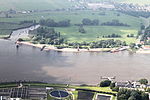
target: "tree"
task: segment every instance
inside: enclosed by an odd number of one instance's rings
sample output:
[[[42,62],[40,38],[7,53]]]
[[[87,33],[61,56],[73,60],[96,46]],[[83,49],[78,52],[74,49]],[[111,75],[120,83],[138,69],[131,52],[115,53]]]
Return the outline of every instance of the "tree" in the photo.
[[[126,95],[125,94],[121,94],[121,95],[117,97],[117,100],[127,100],[126,97]]]
[[[115,83],[111,83],[110,86],[111,90],[112,89],[115,87]]]
[[[141,79],[139,80],[140,84],[148,85],[146,84],[148,84],[148,80],[146,79]]]
[[[137,45],[134,43],[132,43],[129,45],[131,49],[132,49]]]
[[[94,25],[99,25],[99,20],[98,19],[94,19],[92,23]]]
[[[131,98],[130,96],[128,100],[135,100],[137,99],[133,96],[131,96]]]
[[[130,95],[134,97],[138,100],[141,100],[140,97],[141,99],[141,96],[138,90],[137,91],[133,90]]]
[[[112,91],[114,91],[118,92],[119,91],[119,87],[114,87],[113,86]]]
[[[146,91],[150,93],[150,88],[149,89],[148,87]]]
[[[79,32],[82,33],[86,33],[85,28],[84,30],[83,26],[80,26],[79,28]]]
[[[82,20],[82,24],[85,25],[91,25],[92,23],[92,21],[90,19],[86,18],[85,18]]]
[[[100,83],[100,87],[106,87],[110,86],[111,82],[110,80],[105,80]]]
[[[142,23],[141,28],[142,31],[143,29],[144,31],[145,27]]]
[[[149,100],[149,95],[145,93],[142,93],[141,96],[142,96],[142,100]]]

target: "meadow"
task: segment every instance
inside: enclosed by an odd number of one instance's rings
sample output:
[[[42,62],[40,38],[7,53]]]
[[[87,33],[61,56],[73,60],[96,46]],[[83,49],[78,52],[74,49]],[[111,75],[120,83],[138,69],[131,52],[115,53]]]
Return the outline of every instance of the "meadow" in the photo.
[[[80,3],[78,2],[70,2],[70,0],[0,0],[0,11],[5,10],[13,9],[18,10],[40,10],[55,9],[70,8],[74,6],[75,5],[80,5]],[[113,1],[121,3],[129,3],[138,4],[140,5],[149,4],[150,2],[149,0],[87,0],[85,1],[94,2],[109,1]],[[75,0],[77,1],[79,0]]]
[[[59,9],[71,7],[75,4],[71,2],[70,2],[67,0],[60,0],[62,1],[58,0],[0,0],[0,6],[1,4],[0,9],[0,11],[5,10],[13,9],[18,10],[41,10],[54,9],[61,8]]]
[[[95,41],[103,39],[109,39],[107,38],[103,38],[104,35],[109,35],[115,33],[113,34],[118,34],[122,36],[121,38],[114,38],[117,39],[122,40],[128,42],[126,43],[130,43],[136,41],[135,37],[133,38],[127,38],[126,36],[129,34],[133,34],[136,36],[141,24],[142,20],[142,19],[135,17],[123,14],[116,11],[95,11],[86,10],[82,11],[58,11],[44,12],[25,14],[15,14],[11,15],[10,14],[11,18],[0,18],[0,22],[8,22],[19,23],[20,21],[29,20],[35,20],[38,22],[42,19],[49,19],[47,18],[53,19],[57,22],[62,20],[69,19],[71,22],[71,26],[69,27],[54,27],[56,31],[61,32],[61,36],[62,35],[70,42],[81,42],[85,41],[88,42]],[[104,22],[111,21],[114,19],[120,20],[119,21],[119,22],[130,25],[130,27],[120,26],[100,26],[102,25],[94,26],[84,26],[84,28],[86,31],[86,33],[81,33],[77,30],[79,30],[79,26],[74,25],[77,24],[81,24],[84,18],[88,18],[92,20],[94,19],[98,19],[100,22],[100,24]],[[0,25],[0,29],[3,34],[8,34],[4,32],[9,32],[9,30],[14,28],[17,26],[12,26],[8,24],[9,25]],[[101,15],[100,13],[102,13],[105,12],[105,15]],[[4,31],[5,28],[7,28],[8,29]],[[121,16],[116,16],[119,14]],[[18,25],[17,27],[19,27]]]

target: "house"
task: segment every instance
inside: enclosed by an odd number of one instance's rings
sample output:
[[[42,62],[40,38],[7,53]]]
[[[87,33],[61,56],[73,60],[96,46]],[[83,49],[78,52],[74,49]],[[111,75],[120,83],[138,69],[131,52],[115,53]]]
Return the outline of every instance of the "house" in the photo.
[[[116,81],[115,86],[122,88],[132,88],[133,86],[133,84],[131,82],[127,81],[125,82],[117,82]]]
[[[143,88],[150,87],[150,85],[146,85],[139,83],[141,82],[135,81],[128,81],[124,82],[117,82],[114,84],[118,87],[123,88],[141,88],[142,89]]]

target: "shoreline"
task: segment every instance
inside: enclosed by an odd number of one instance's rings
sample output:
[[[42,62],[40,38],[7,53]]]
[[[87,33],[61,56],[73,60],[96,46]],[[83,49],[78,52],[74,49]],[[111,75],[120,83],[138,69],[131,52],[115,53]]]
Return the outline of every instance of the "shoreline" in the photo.
[[[17,41],[16,44],[23,45],[31,46],[34,47],[38,48],[42,50],[43,48],[43,51],[48,51],[52,50],[60,52],[112,52],[110,51],[116,48],[94,48],[87,50],[89,49],[79,49],[79,50],[74,48],[70,48],[56,49],[58,48],[52,45],[44,44],[35,44],[28,42],[21,42]]]
[[[140,49],[135,52],[138,54],[150,54],[150,49]]]

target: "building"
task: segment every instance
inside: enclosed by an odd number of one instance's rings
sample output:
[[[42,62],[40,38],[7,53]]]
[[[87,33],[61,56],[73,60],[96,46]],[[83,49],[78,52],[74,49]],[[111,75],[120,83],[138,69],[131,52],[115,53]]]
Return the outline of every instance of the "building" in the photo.
[[[128,81],[126,82],[117,82],[116,81],[115,86],[122,88],[132,88],[133,86],[134,85],[130,82]]]
[[[46,88],[36,87],[26,86],[22,86],[24,87],[16,88],[15,87],[9,88],[1,88],[0,91],[0,96],[2,99],[3,100],[44,100],[48,97],[47,96]]]

